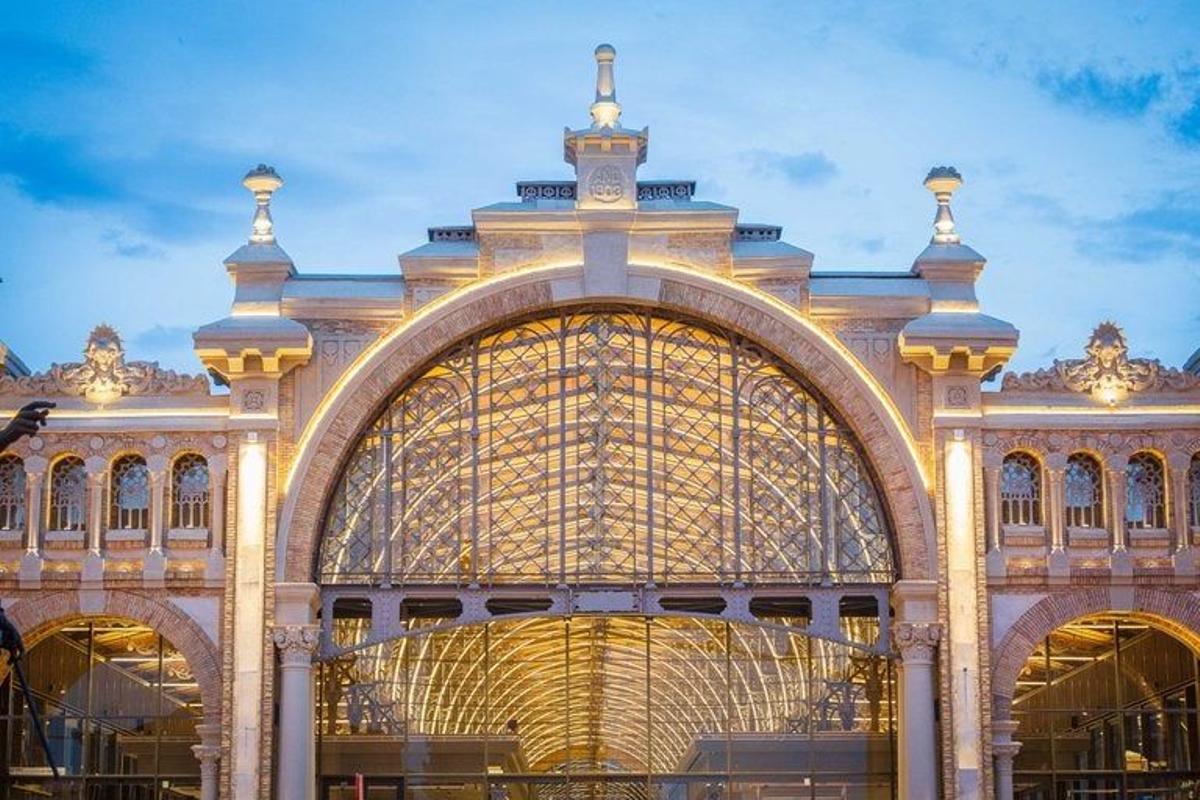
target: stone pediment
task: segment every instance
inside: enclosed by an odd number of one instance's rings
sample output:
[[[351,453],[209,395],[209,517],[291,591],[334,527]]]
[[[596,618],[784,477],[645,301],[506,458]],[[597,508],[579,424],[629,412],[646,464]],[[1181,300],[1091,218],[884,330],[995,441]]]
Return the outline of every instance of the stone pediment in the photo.
[[[1019,374],[1010,373],[1003,379],[1002,390],[1008,392],[1073,392],[1086,393],[1109,404],[1118,402],[1131,393],[1184,391],[1200,389],[1200,376],[1174,368],[1165,367],[1157,359],[1132,359],[1128,357],[1128,345],[1123,331],[1114,322],[1104,322],[1095,329],[1085,349],[1086,357],[1081,359],[1054,360],[1053,366]]]
[[[22,376],[0,376],[0,394],[47,397],[60,396],[81,396],[90,402],[100,404],[111,403],[125,396],[164,395],[209,395],[209,379],[203,374],[189,375],[159,367],[157,362],[127,361],[120,335],[110,326],[102,324],[92,330],[84,350],[84,361],[52,365],[48,371]]]

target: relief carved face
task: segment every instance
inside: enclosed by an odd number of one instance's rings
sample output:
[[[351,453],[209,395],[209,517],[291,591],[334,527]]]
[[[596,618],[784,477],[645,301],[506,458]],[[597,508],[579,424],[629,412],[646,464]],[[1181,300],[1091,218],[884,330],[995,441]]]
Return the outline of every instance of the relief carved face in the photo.
[[[1105,371],[1112,370],[1118,364],[1126,360],[1127,346],[1124,336],[1117,326],[1110,324],[1104,324],[1097,328],[1086,350],[1089,356]]]

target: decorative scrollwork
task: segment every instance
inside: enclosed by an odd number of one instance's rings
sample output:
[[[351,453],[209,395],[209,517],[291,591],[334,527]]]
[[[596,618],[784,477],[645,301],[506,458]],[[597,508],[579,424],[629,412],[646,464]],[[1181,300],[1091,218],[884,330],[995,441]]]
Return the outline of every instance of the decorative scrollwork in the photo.
[[[1081,359],[1056,360],[1052,367],[1019,374],[1011,373],[1005,376],[1002,389],[1006,391],[1032,392],[1037,391],[1069,391],[1090,393],[1098,399],[1111,403],[1119,402],[1130,392],[1153,391],[1182,391],[1200,388],[1200,376],[1163,366],[1157,359],[1129,359],[1126,336],[1114,322],[1103,322],[1094,330],[1085,351],[1088,357]]]
[[[902,658],[905,662],[932,661],[941,637],[941,626],[937,623],[898,623],[893,626],[893,641]]]
[[[273,641],[281,656],[284,663],[308,663],[316,652],[319,644],[319,627],[311,625],[276,625],[273,631]]]
[[[157,362],[126,361],[121,338],[115,329],[108,325],[102,324],[95,327],[88,338],[82,363],[55,364],[46,372],[25,376],[0,376],[0,394],[49,396],[56,395],[82,396],[90,402],[100,404],[111,403],[127,395],[209,395],[209,384],[207,376],[182,374],[158,367]]]

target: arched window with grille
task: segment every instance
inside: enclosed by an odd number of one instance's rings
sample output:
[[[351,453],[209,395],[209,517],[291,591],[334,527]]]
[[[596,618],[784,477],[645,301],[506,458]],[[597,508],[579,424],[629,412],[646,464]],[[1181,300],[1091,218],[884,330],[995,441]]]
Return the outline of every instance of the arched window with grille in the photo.
[[[149,525],[150,489],[150,475],[145,459],[138,455],[126,455],[115,460],[112,465],[110,476],[110,507],[109,530],[147,530]]]
[[[26,489],[24,465],[20,458],[11,454],[0,456],[0,531],[22,531],[25,524],[25,493]]]
[[[1016,452],[1005,456],[1001,471],[1000,494],[1002,523],[1008,525],[1042,525],[1041,493],[1041,471],[1039,462],[1028,453]]]
[[[1068,459],[1064,477],[1064,501],[1065,523],[1068,528],[1100,528],[1104,526],[1103,505],[1103,487],[1101,466],[1094,457],[1084,453],[1074,453]]]
[[[1141,451],[1130,458],[1126,471],[1126,522],[1130,529],[1162,529],[1166,527],[1165,495],[1165,476],[1162,461],[1155,454]]]
[[[1187,479],[1188,493],[1189,526],[1193,528],[1200,528],[1200,452],[1192,456]]]
[[[172,529],[207,529],[209,525],[209,471],[207,461],[200,454],[188,453],[178,457],[172,466],[171,485],[171,521],[170,525]]]
[[[49,506],[47,518],[47,529],[53,531],[71,531],[80,532],[86,530],[86,517],[87,473],[84,461],[76,456],[67,456],[56,461],[51,471],[49,494]]]

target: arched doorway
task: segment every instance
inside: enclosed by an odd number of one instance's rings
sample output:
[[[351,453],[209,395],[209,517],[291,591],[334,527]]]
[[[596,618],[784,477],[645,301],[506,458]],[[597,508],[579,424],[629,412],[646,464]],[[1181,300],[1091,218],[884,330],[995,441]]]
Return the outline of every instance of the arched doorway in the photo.
[[[28,650],[23,663],[30,689],[38,705],[50,749],[62,777],[53,781],[23,695],[12,672],[0,684],[0,744],[3,748],[3,764],[0,768],[0,799],[11,800],[41,798],[141,798],[162,800],[199,797],[202,767],[191,749],[201,741],[196,729],[203,719],[201,688],[186,658],[161,634],[148,626],[123,618],[98,616],[76,619],[41,636]]]
[[[1147,614],[1095,613],[1061,625],[1038,643],[1020,671],[1012,701],[1012,719],[1017,725],[1014,739],[1021,744],[1014,763],[1014,796],[1023,800],[1038,800],[1065,797],[1110,797],[1116,800],[1155,798],[1190,799],[1200,794],[1200,716],[1198,710],[1200,667],[1195,651]]]
[[[894,789],[894,699],[888,592],[896,577],[893,530],[873,472],[855,435],[817,389],[752,340],[697,320],[614,306],[591,306],[519,320],[460,342],[404,383],[361,434],[328,501],[315,573],[322,588],[320,680],[317,688],[318,772],[327,797],[347,796],[358,772],[382,799],[409,792],[447,798],[670,797],[892,797]]]

